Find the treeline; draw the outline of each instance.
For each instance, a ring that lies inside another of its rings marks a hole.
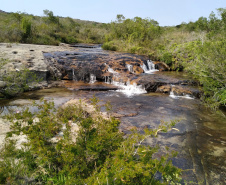
[[[92,43],[102,43],[104,40],[104,35],[107,30],[106,28],[106,24],[102,24],[94,22],[88,21],[82,21],[73,19],[69,17],[64,18],[62,17],[55,16],[52,11],[44,10],[44,16],[42,17],[31,15],[24,13],[16,12],[18,13],[10,13],[0,12],[0,42],[10,42],[29,43],[38,44],[53,45],[57,45],[62,42],[65,43],[75,43],[79,42]]]

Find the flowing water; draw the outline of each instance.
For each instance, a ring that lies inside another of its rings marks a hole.
[[[144,71],[144,73],[148,73],[151,74],[159,70],[157,69],[156,68],[156,67],[154,63],[150,60],[147,60],[147,66],[145,63],[142,65],[141,66]]]
[[[32,100],[38,101],[42,98],[54,101],[57,107],[63,104],[67,101],[74,98],[92,98],[93,94],[101,100],[101,105],[110,100],[113,107],[112,112],[121,116],[121,122],[120,129],[126,133],[132,128],[137,127],[141,132],[144,127],[153,128],[157,128],[161,121],[179,120],[175,127],[176,129],[172,130],[167,133],[160,133],[157,138],[150,138],[145,143],[152,146],[158,144],[160,147],[160,152],[165,153],[164,147],[169,146],[171,150],[178,151],[178,156],[172,159],[173,164],[183,169],[183,178],[188,181],[191,181],[202,184],[224,184],[226,180],[226,120],[224,116],[212,112],[203,106],[198,99],[188,99],[181,97],[173,98],[168,95],[155,93],[133,93],[129,95],[124,92],[132,90],[137,91],[136,86],[132,87],[128,86],[128,89],[123,89],[116,91],[85,91],[78,90],[81,86],[88,87],[95,87],[100,86],[108,88],[112,86],[111,84],[101,83],[94,82],[96,77],[92,76],[92,83],[86,83],[70,82],[67,88],[54,88],[35,91],[24,93],[23,96],[10,100],[0,102],[1,112],[5,114],[13,108],[15,111],[24,105],[30,105]]]

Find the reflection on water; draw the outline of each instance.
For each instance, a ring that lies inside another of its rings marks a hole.
[[[67,101],[74,98],[92,98],[94,95],[100,99],[103,104],[107,101],[110,101],[113,107],[112,111],[118,115],[121,115],[121,122],[120,129],[126,132],[132,127],[136,127],[141,130],[146,127],[155,128],[160,124],[161,120],[168,121],[175,119],[179,119],[180,120],[176,126],[177,130],[172,130],[167,133],[160,133],[159,137],[147,139],[146,143],[150,145],[159,144],[162,152],[164,152],[164,146],[168,146],[172,149],[178,151],[178,156],[173,159],[173,163],[177,166],[183,169],[183,177],[188,181],[198,182],[202,184],[223,184],[225,180],[226,176],[226,122],[225,118],[218,115],[203,107],[197,99],[171,99],[168,95],[153,93],[132,96],[131,98],[119,92],[113,91],[90,91],[68,90],[64,88],[53,88],[31,92],[27,92],[21,97],[7,101],[1,101],[1,106],[0,110],[2,113],[6,113],[12,108],[18,109],[19,105],[31,105],[29,99],[38,101],[42,98],[53,101],[57,107],[63,104]]]

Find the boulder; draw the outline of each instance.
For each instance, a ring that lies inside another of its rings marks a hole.
[[[189,89],[181,87],[182,86],[172,86],[171,92],[172,91],[175,95],[179,96],[188,95],[192,95],[192,93]]]
[[[156,91],[156,92],[165,93],[170,93],[171,90],[171,86],[169,85],[162,85],[164,86],[159,86]]]
[[[156,62],[152,62],[157,66],[156,68],[160,71],[169,71],[170,69],[170,68],[166,63],[158,61],[154,61]]]

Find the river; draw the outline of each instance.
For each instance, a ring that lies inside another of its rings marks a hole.
[[[69,100],[75,98],[92,98],[94,95],[101,100],[101,105],[110,100],[112,107],[112,111],[121,117],[121,122],[120,129],[125,132],[128,132],[128,130],[135,127],[139,130],[141,130],[146,127],[151,128],[157,128],[162,121],[179,120],[174,129],[166,133],[160,133],[157,138],[151,138],[147,139],[146,144],[153,145],[159,144],[161,152],[164,152],[164,147],[169,146],[171,150],[178,151],[178,157],[171,159],[173,160],[173,164],[183,169],[183,177],[187,182],[191,181],[202,184],[224,184],[226,176],[226,122],[225,117],[215,113],[202,105],[198,99],[189,99],[182,97],[175,97],[173,98],[168,95],[157,93],[147,93],[130,96],[122,92],[114,91],[80,91],[76,90],[79,85],[75,82],[70,84],[70,90],[67,88],[56,88],[46,89],[24,93],[22,96],[14,99],[0,102],[2,114],[6,113],[12,108],[15,110],[24,105],[30,104],[29,100],[33,100],[38,101],[42,98],[55,102],[56,107],[60,106]],[[85,86],[90,86],[94,87],[100,85],[100,83],[94,83],[92,84],[82,84]]]
[[[127,134],[131,128],[135,128],[142,132],[143,128],[156,128],[163,122],[169,122],[172,120],[178,120],[174,129],[166,133],[159,133],[157,138],[151,138],[147,139],[145,144],[152,145],[159,145],[161,154],[165,152],[165,146],[169,146],[170,150],[178,151],[177,157],[172,159],[174,165],[177,166],[183,170],[182,178],[188,182],[192,182],[202,184],[226,184],[226,120],[224,115],[218,114],[203,106],[199,99],[189,96],[177,96],[170,94],[157,93],[155,85],[165,85],[166,80],[169,87],[171,83],[179,84],[189,83],[186,79],[190,80],[190,76],[184,73],[172,72],[150,72],[151,66],[147,74],[141,73],[140,75],[141,79],[136,79],[137,83],[152,85],[151,87],[146,85],[146,89],[139,88],[133,84],[122,87],[123,85],[115,81],[114,85],[119,85],[121,90],[109,83],[109,79],[114,80],[120,70],[125,72],[124,80],[130,79],[131,80],[137,77],[134,70],[141,67],[141,58],[134,55],[103,51],[99,48],[87,49],[77,49],[76,47],[75,52],[69,53],[45,54],[45,57],[53,57],[60,56],[54,64],[65,66],[65,71],[58,67],[58,72],[62,71],[66,74],[61,75],[65,83],[65,87],[45,89],[41,90],[26,92],[22,96],[9,100],[0,100],[0,111],[1,115],[6,114],[12,110],[17,110],[24,106],[28,105],[32,108],[30,100],[38,101],[42,98],[50,101],[54,101],[56,108],[62,105],[66,102],[74,98],[85,98],[90,99],[94,95],[101,100],[100,105],[109,101],[112,106],[112,113],[121,120],[120,129]],[[0,144],[2,143],[5,133],[9,130],[9,126],[5,123],[0,124]],[[75,68],[78,66],[86,67],[88,64],[84,62],[89,62],[87,70],[91,71],[95,68],[97,75],[99,68],[99,76],[91,74],[86,75],[85,69],[81,72],[80,68]],[[76,70],[86,81],[90,80],[91,83],[87,83],[72,81],[79,78],[74,74]],[[109,65],[113,66],[118,72],[114,71]],[[149,93],[145,93],[149,87]],[[151,64],[149,60],[146,65]],[[155,92],[150,92],[153,88]],[[226,110],[222,113],[226,115]],[[99,64],[95,61],[101,61]],[[98,79],[103,82],[97,82]],[[137,62],[129,62],[133,60]],[[148,70],[143,68],[145,72]],[[117,66],[115,61],[118,61]],[[102,74],[103,71],[107,73]],[[109,60],[110,63],[106,64]]]

